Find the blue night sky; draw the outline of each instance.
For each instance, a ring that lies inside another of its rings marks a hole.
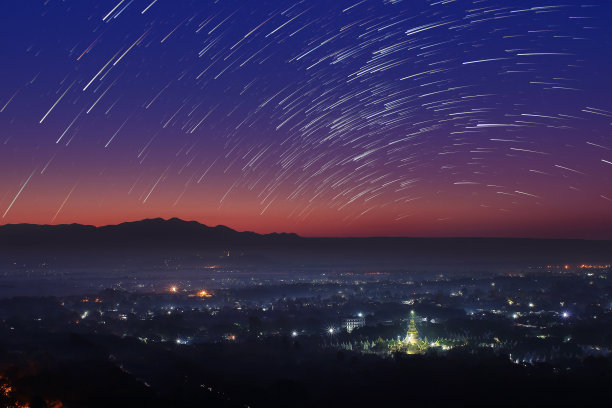
[[[175,217],[259,232],[291,231],[306,235],[501,236],[612,238],[612,5],[610,1],[482,0],[372,0],[332,1],[24,0],[2,2],[0,9],[2,71],[0,87],[0,223],[83,223],[100,225],[152,217]]]

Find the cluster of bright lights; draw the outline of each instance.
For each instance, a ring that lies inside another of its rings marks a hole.
[[[609,268],[612,266],[609,264],[582,264],[578,266],[578,268],[583,269],[604,269]]]
[[[209,292],[203,289],[195,293],[187,295],[190,297],[193,297],[208,298],[212,296]]]

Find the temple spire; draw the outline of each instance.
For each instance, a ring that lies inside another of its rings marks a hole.
[[[410,314],[410,322],[409,326],[407,330],[406,337],[405,341],[410,344],[416,344],[418,340],[418,334],[419,334],[414,321],[414,316],[415,314],[413,310],[412,310]]]

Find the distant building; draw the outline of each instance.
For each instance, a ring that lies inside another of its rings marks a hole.
[[[359,317],[354,317],[346,318],[344,321],[344,326],[349,334],[350,333],[355,329],[358,328],[365,326],[365,317],[361,316],[357,316]]]

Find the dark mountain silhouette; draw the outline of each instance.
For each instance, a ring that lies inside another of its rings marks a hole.
[[[240,232],[224,226],[209,227],[194,221],[185,221],[175,218],[167,220],[157,218],[100,227],[79,224],[63,225],[47,225],[17,224],[0,226],[0,253],[26,252],[30,253],[56,251],[67,253],[74,251],[113,251],[147,253],[158,255],[162,252],[219,251],[229,249],[246,253],[250,256],[263,256],[267,259],[280,259],[311,263],[349,260],[353,263],[395,263],[408,266],[412,264],[467,264],[474,262],[509,264],[519,263],[612,262],[612,241],[600,241],[568,239],[480,238],[418,238],[396,237],[356,238],[306,238],[287,233],[259,234],[252,232]]]
[[[225,226],[210,227],[194,221],[185,221],[175,218],[165,220],[161,218],[156,218],[99,227],[78,224],[60,225],[13,224],[0,226],[0,245],[5,248],[88,248],[111,248],[134,249],[149,248],[153,249],[159,247],[177,249],[211,247],[224,247],[237,245],[258,246],[281,240],[290,241],[299,237],[294,234],[280,234],[276,233],[263,235],[252,232],[239,232]]]

